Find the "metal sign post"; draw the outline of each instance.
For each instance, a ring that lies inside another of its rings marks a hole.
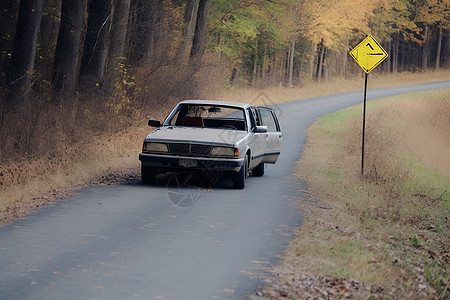
[[[362,138],[362,148],[361,167],[361,175],[363,175],[364,169],[364,156],[365,138],[365,128],[366,110],[366,101],[367,89],[368,73],[365,73],[365,80],[364,95],[363,114],[363,119]]]
[[[367,91],[368,73],[381,63],[388,55],[387,53],[381,46],[373,37],[369,35],[353,49],[349,53],[361,67],[365,72],[364,100],[363,111],[362,145],[361,170],[361,176],[364,172],[364,158],[365,136],[366,105]]]

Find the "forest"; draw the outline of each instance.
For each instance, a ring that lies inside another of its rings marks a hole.
[[[59,143],[67,146],[80,140],[83,135],[116,130],[129,126],[146,110],[154,110],[169,103],[188,98],[210,97],[219,91],[231,87],[248,87],[261,88],[269,86],[298,86],[313,81],[360,76],[362,70],[349,58],[348,51],[369,34],[373,35],[390,55],[374,72],[382,73],[415,72],[450,67],[450,5],[448,0],[346,0],[338,1],[316,0],[16,0],[1,0],[1,9],[0,104],[0,161],[8,157],[41,155]]]

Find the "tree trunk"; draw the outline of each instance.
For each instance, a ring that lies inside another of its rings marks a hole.
[[[428,62],[428,36],[429,28],[428,24],[425,24],[424,41],[424,42],[422,46],[422,71],[426,71],[427,70]]]
[[[391,47],[391,41],[389,41],[388,43],[387,41],[387,46],[386,51],[388,55],[388,56],[384,65],[383,68],[384,73],[390,73],[391,71],[391,59],[392,54]]]
[[[450,38],[447,38],[442,50],[443,54],[444,55],[441,55],[443,59],[442,60],[442,67],[445,68],[450,68]]]
[[[197,16],[197,19],[190,56],[190,60],[193,64],[194,68],[199,68],[201,63],[202,58],[205,50],[206,44],[207,15],[208,15],[210,0],[199,0],[199,4]]]
[[[443,29],[441,24],[439,27],[437,46],[436,55],[435,70],[439,70],[440,66],[441,49],[442,45],[442,33]]]
[[[2,41],[0,44],[0,67],[4,72],[0,82],[0,86],[4,86],[5,81],[4,75],[6,70],[5,68],[7,64],[6,61],[9,61],[9,54],[11,54],[13,50],[14,42],[14,36],[17,23],[17,19],[19,7],[19,0],[1,0],[0,3],[0,40]]]
[[[301,60],[297,61],[296,67],[297,66],[296,70],[297,78],[296,85],[300,85],[299,86],[302,84],[302,80],[301,76],[303,67],[303,62],[305,59],[305,54],[307,54],[303,51],[301,55],[303,55],[302,56]]]
[[[318,60],[316,75],[316,80],[320,81],[322,76],[323,68],[323,64],[325,48],[324,45],[324,41],[322,38],[320,45],[319,43],[320,50]]]
[[[315,76],[314,72],[315,70],[314,66],[315,62],[315,57],[317,50],[317,49],[316,45],[311,45],[311,49],[310,60],[310,67],[309,65],[310,71],[310,79],[313,80]]]
[[[255,48],[254,52],[253,69],[252,86],[253,87],[257,86],[256,85],[257,79],[257,71],[258,53],[258,38],[256,38]]]
[[[294,59],[295,53],[295,39],[292,39],[290,47],[289,55],[288,74],[288,86],[290,87],[292,86],[293,76]]]
[[[261,76],[260,76],[262,84],[264,85],[267,83],[265,82],[266,76],[266,64],[267,66],[266,60],[267,58],[265,54],[264,53],[263,60],[263,64],[260,69],[260,72]]]
[[[347,73],[348,73],[347,69],[348,61],[349,44],[349,40],[350,39],[346,38],[345,43],[345,49],[343,55],[343,60],[342,58],[343,63],[342,64],[342,68],[341,73],[342,71],[342,76],[345,78],[347,78]]]
[[[129,55],[130,62],[134,65],[140,65],[148,63],[150,56],[155,56],[152,50],[155,49],[155,32],[156,16],[161,4],[161,0],[148,1],[144,0],[136,0],[131,3],[132,8],[131,8],[133,17],[131,38],[130,44]]]
[[[276,67],[277,59],[276,59],[277,57],[275,53],[273,55],[272,62],[271,79],[271,85],[275,85],[276,81]]]
[[[124,53],[125,46],[127,34],[130,5],[131,0],[113,0],[113,10],[110,41],[109,48],[109,61],[113,64],[112,68],[116,68],[118,58],[123,57]]]
[[[238,82],[242,73],[243,67],[242,65],[238,66],[235,66],[232,71],[232,74],[230,80],[231,85],[235,86]]]
[[[21,0],[19,8],[19,12],[14,43],[14,49],[12,55],[11,62],[8,69],[8,76],[7,83],[11,98],[15,100],[21,99],[22,102],[26,102],[32,83],[32,79],[35,61],[37,41],[42,14],[43,0]]]
[[[132,28],[130,38],[130,43],[129,52],[128,56],[131,64],[136,65],[142,64],[142,62],[148,58],[148,54],[150,50],[152,39],[152,29],[149,24],[153,25],[153,14],[151,10],[152,6],[151,4],[146,5],[144,0],[134,0],[131,4]],[[147,31],[147,34],[144,33]]]
[[[61,12],[61,4],[62,0],[43,0],[43,14],[41,20],[37,43],[36,61],[34,67],[37,80],[36,82],[43,82],[42,79],[46,82],[52,82],[54,60],[60,24]],[[46,12],[52,12],[50,13],[44,13]]]
[[[410,45],[407,40],[406,42],[404,39],[399,39],[399,47],[398,58],[399,56],[397,70],[400,73],[405,71],[406,60],[406,56],[405,49]]]
[[[393,73],[397,73],[398,69],[399,48],[399,33],[395,33],[394,36],[394,51],[392,65],[392,71]]]
[[[295,72],[297,80],[295,82],[294,80],[294,85],[299,85],[297,86],[301,85],[302,81],[301,76],[302,68],[302,64],[301,62],[297,62],[297,63],[294,68],[295,70]]]
[[[86,0],[62,0],[61,16],[61,20],[55,54],[53,77],[54,88],[56,93],[62,96],[67,96],[74,93],[77,81],[78,67],[79,58],[82,27],[86,9]]]
[[[108,49],[108,41],[111,18],[111,11],[112,5],[111,0],[92,0],[89,2],[87,31],[81,65],[81,75],[84,81],[89,84],[93,83],[97,85],[103,85]]]
[[[178,63],[185,64],[186,57],[189,52],[192,43],[195,26],[195,22],[197,15],[197,6],[198,0],[188,0],[185,10],[184,16],[183,35],[182,37],[183,39],[177,51],[177,55],[176,55]]]

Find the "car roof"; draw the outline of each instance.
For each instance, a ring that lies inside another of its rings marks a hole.
[[[246,108],[251,106],[250,104],[244,103],[227,101],[209,100],[186,100],[179,103],[182,104],[188,104],[207,105],[227,106],[233,107]]]

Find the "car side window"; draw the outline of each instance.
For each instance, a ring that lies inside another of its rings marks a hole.
[[[252,130],[256,125],[255,115],[254,113],[250,108],[247,109],[249,116],[251,128]]]
[[[276,122],[272,111],[268,109],[261,109],[259,110],[262,122],[262,124],[268,127],[268,131],[271,132],[276,132],[280,131],[278,125],[277,127],[277,122]]]
[[[257,126],[263,125],[260,118],[259,114],[256,108],[254,107],[250,107],[249,112],[251,113],[253,120],[254,118],[255,125],[252,127]]]
[[[181,125],[182,121],[187,114],[187,107],[185,106],[181,106],[176,113],[172,118],[170,121],[169,125],[174,125],[178,126]]]

